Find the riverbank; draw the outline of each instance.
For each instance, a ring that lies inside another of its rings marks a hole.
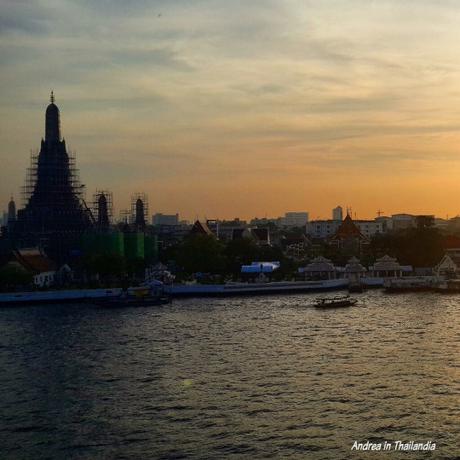
[[[222,297],[248,295],[290,294],[300,292],[322,292],[332,290],[344,290],[348,288],[348,279],[336,279],[320,281],[301,281],[258,283],[199,284],[198,283],[190,284],[164,285],[165,293],[173,297]],[[59,290],[6,293],[0,294],[0,306],[9,306],[42,303],[63,303],[86,302],[119,296],[122,291],[120,287],[110,289],[93,289]]]
[[[349,280],[344,278],[318,281],[286,281],[262,283],[249,283],[201,284],[197,283],[165,285],[164,292],[173,298],[188,297],[220,297],[243,296],[258,296],[278,294],[287,294],[349,290]],[[5,293],[0,293],[0,306],[26,305],[40,303],[61,303],[90,302],[106,298],[118,297],[122,293],[122,288],[112,288],[100,289],[84,289],[40,291]],[[434,277],[413,277],[390,279],[367,277],[369,278],[361,278],[360,282],[363,289],[384,288],[389,292],[432,291],[450,291],[438,279],[435,283]]]

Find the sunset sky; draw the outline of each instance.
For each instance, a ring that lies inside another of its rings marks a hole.
[[[128,207],[131,193],[142,191],[148,193],[151,212],[179,213],[186,219],[278,216],[287,211],[310,211],[310,219],[329,216],[335,205],[352,206],[358,218],[373,218],[379,208],[387,214],[400,212],[433,213],[441,217],[460,215],[460,5],[458,1],[396,0],[309,1],[305,0],[165,0],[161,1],[91,0],[2,0],[0,8],[0,119],[0,208],[5,208],[11,192],[19,200],[31,149],[37,149],[44,132],[44,114],[52,88],[61,112],[62,131],[69,148],[77,152],[77,162],[88,199],[96,188],[112,189],[117,210]]]

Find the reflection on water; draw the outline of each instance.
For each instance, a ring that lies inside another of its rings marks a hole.
[[[350,453],[353,440],[437,442],[435,453],[411,453],[409,458],[452,458],[460,452],[460,296],[416,294],[388,296],[376,291],[360,295],[359,307],[322,311],[307,306],[315,297],[308,295],[279,296],[252,298],[179,300],[164,307],[105,310],[82,306],[20,308],[0,310],[1,427],[0,436],[2,455],[8,458],[118,458],[308,458],[314,459],[373,458],[384,454]],[[409,454],[391,452],[391,458],[407,458]]]

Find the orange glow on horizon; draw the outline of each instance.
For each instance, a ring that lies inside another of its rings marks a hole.
[[[68,2],[52,6],[26,7],[20,2],[9,2],[5,10],[13,25],[3,32],[0,51],[4,64],[0,84],[9,90],[0,94],[2,180],[0,184],[0,199],[5,207],[12,191],[18,202],[29,159],[28,151],[39,146],[49,92],[53,87],[62,118],[62,131],[71,150],[75,149],[82,180],[90,196],[96,188],[112,190],[116,209],[128,208],[131,194],[142,190],[149,195],[150,212],[179,213],[184,218],[278,217],[289,211],[309,211],[310,219],[330,217],[333,206],[352,207],[358,218],[374,218],[379,209],[390,215],[398,212],[435,214],[440,217],[460,215],[460,151],[460,95],[458,55],[460,51],[460,9],[449,3],[426,2],[417,6],[386,0],[375,2],[353,0],[344,4],[289,2],[229,6],[228,2],[216,1],[212,9],[196,3],[185,8],[180,2],[169,1],[160,19],[154,7],[142,3],[127,11],[116,3],[101,8],[97,2],[77,6]],[[40,27],[30,25],[31,16]]]

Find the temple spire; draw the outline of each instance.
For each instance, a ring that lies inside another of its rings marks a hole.
[[[55,99],[53,90],[51,91],[50,98],[50,103],[46,110],[45,136],[45,140],[49,142],[57,142],[61,140],[60,125],[60,115],[58,107],[55,105],[54,101]]]

